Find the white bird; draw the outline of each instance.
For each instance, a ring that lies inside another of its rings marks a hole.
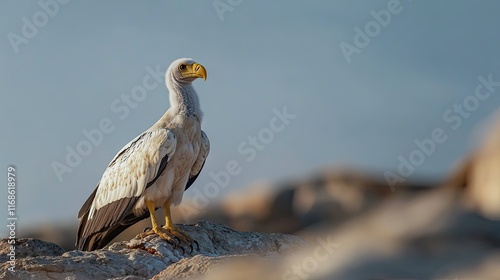
[[[126,228],[150,216],[152,228],[149,232],[143,233],[142,237],[155,234],[177,245],[179,240],[191,246],[193,239],[174,225],[171,216],[170,208],[180,203],[184,193],[195,181],[204,165],[209,152],[210,144],[206,134],[201,130],[202,114],[197,94],[191,83],[198,78],[206,80],[207,74],[205,68],[191,59],[183,58],[173,62],[166,72],[165,79],[169,93],[170,107],[162,117],[150,128],[131,141],[118,152],[105,170],[99,183],[78,213],[79,224],[76,242],[78,249],[89,251],[102,248]],[[165,226],[161,227],[155,218],[155,209],[164,207]]]

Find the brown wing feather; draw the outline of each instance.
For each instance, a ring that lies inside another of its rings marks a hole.
[[[130,205],[134,205],[138,198],[134,197],[131,198],[125,198],[107,205],[100,209],[94,216],[93,220],[98,222],[93,226],[101,230],[94,232],[87,232],[91,230],[81,230],[84,229],[91,229],[85,225],[88,223],[88,212],[86,212],[80,223],[78,232],[81,237],[77,239],[77,245],[79,250],[90,251],[102,248],[105,246],[120,233],[135,223],[148,217],[148,212],[144,212],[141,216],[136,216],[130,211],[131,209]],[[118,213],[129,213],[124,217],[117,218]]]

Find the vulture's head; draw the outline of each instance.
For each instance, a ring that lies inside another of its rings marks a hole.
[[[189,84],[193,82],[196,78],[202,78],[206,81],[207,74],[206,69],[202,65],[197,63],[193,60],[189,58],[182,58],[174,61],[169,67],[166,73],[166,82],[170,81],[182,84]]]

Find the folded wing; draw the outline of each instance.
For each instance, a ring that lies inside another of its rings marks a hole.
[[[201,140],[200,151],[198,156],[190,172],[190,176],[185,188],[186,191],[194,182],[197,178],[201,171],[204,166],[206,159],[208,156],[210,149],[210,143],[208,138],[204,131],[201,131]]]
[[[172,131],[164,129],[147,131],[137,137],[126,145],[114,158],[108,166],[94,191],[81,208],[78,214],[79,223],[76,244],[79,249],[88,251],[102,248],[115,237],[129,226],[148,217],[147,211],[139,215],[133,213],[134,206],[143,192],[157,180],[164,170],[175,151],[176,145],[175,135]]]

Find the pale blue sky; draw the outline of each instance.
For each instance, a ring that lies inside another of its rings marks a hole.
[[[105,167],[120,148],[156,121],[168,107],[167,91],[163,83],[154,89],[122,120],[111,108],[113,101],[131,93],[147,74],[146,67],[160,67],[163,72],[174,59],[190,56],[208,69],[208,80],[195,82],[205,116],[203,127],[211,141],[211,152],[202,174],[193,188],[201,189],[212,180],[207,174],[222,170],[231,159],[241,164],[242,172],[231,178],[229,191],[256,181],[274,181],[302,175],[323,166],[344,163],[378,171],[397,170],[399,155],[407,156],[415,147],[414,140],[429,137],[433,129],[442,127],[449,137],[415,172],[416,176],[440,178],[449,171],[453,163],[472,147],[471,131],[500,105],[499,89],[483,102],[455,131],[443,118],[444,112],[474,93],[480,75],[500,80],[499,56],[500,1],[401,1],[400,14],[393,14],[389,23],[348,63],[339,46],[343,42],[354,45],[355,27],[363,29],[373,18],[370,12],[385,9],[390,1],[243,1],[219,17],[211,1],[72,1],[59,7],[59,11],[15,52],[8,38],[9,32],[22,36],[23,16],[30,21],[43,10],[37,1],[2,1],[0,5],[0,56],[1,128],[3,132],[1,151],[1,166],[16,165],[18,169],[18,215],[21,229],[31,223],[49,223],[72,220],[76,223],[76,214],[99,180]],[[85,138],[81,131],[97,128],[100,120],[109,118],[115,126],[81,163],[59,181],[51,166],[54,161],[64,163],[67,145],[74,148]],[[267,126],[274,115],[272,109],[285,107],[296,116],[250,163],[238,151],[238,145]],[[6,200],[1,199],[0,209],[6,209]],[[193,195],[191,190],[185,195],[185,201]],[[6,171],[0,177],[6,183]]]

